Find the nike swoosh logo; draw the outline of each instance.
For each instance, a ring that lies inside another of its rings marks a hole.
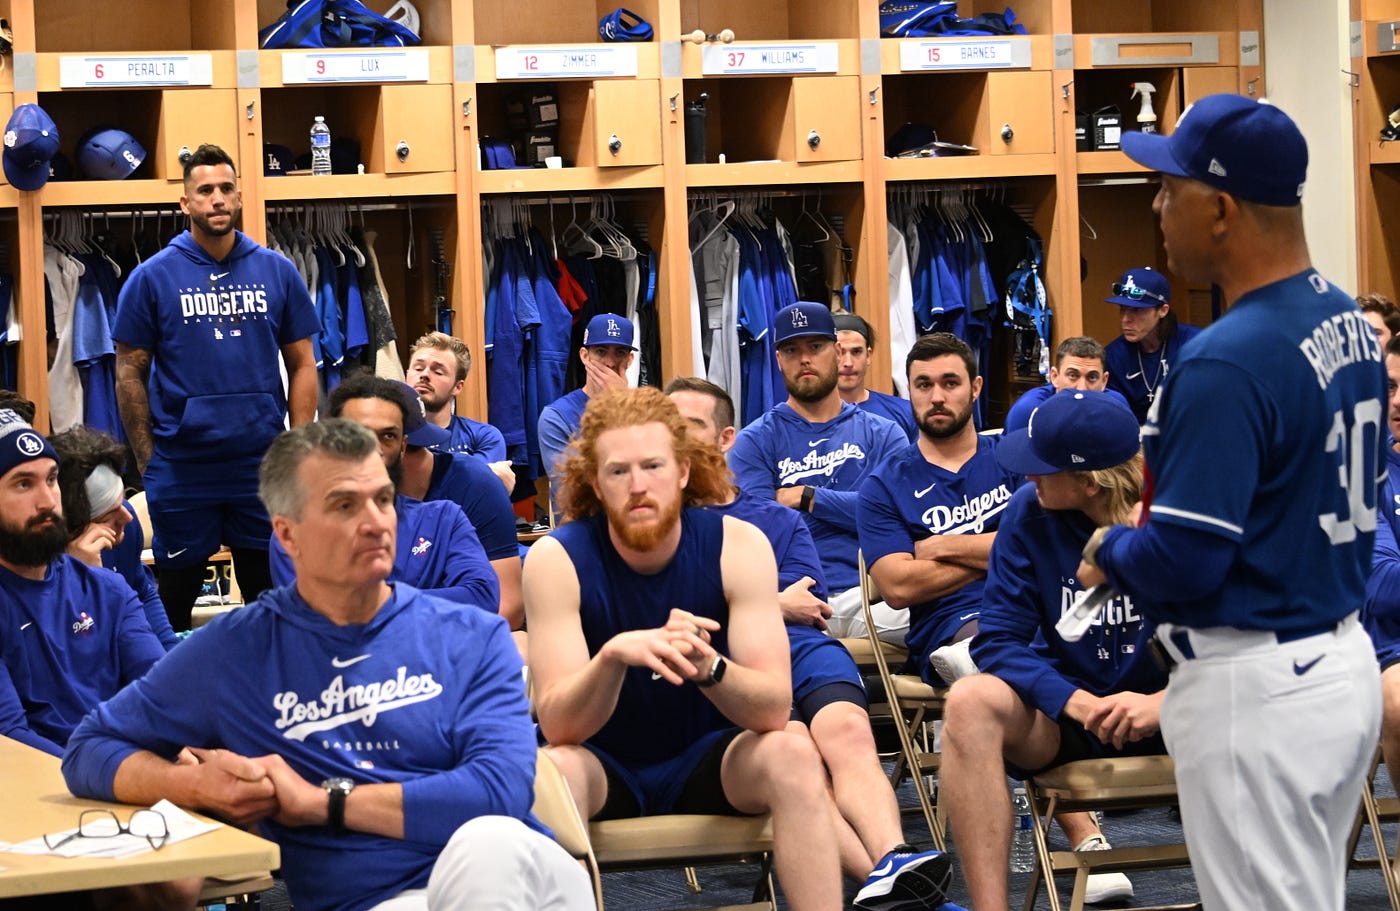
[[[174,551],[167,551],[167,559],[173,559],[184,553],[189,548],[181,548],[180,550]]]
[[[657,672],[653,672],[650,678],[654,681],[663,679],[662,675]]]
[[[349,659],[343,660],[333,657],[331,661],[333,667],[340,669],[346,668],[351,666],[372,656],[369,653]]]
[[[221,273],[216,274],[211,272],[210,277],[210,282],[216,282],[231,273],[227,272]]]
[[[871,878],[883,876],[891,872],[893,868],[893,861],[891,860],[872,871],[870,875]]]
[[[809,441],[809,447],[815,447],[828,440],[830,438],[821,438],[814,441]]]
[[[21,632],[22,631],[28,628],[33,625],[32,620],[31,622],[27,622],[20,627]]]
[[[1125,380],[1130,380],[1135,379],[1143,375],[1142,371],[1141,371],[1125,375]]]
[[[1293,663],[1293,670],[1296,675],[1301,676],[1307,673],[1313,667],[1325,657],[1325,653],[1320,655],[1308,662],[1301,664],[1296,660]]]
[[[915,498],[922,498],[932,490],[936,486],[936,482],[928,487],[920,491],[915,491],[914,494]]]

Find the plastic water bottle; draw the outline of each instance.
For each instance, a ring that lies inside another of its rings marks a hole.
[[[332,175],[332,169],[330,153],[331,145],[331,134],[323,116],[316,116],[310,131],[310,137],[312,160],[312,175],[317,176]]]
[[[1013,789],[1012,798],[1013,830],[1010,857],[1010,870],[1014,873],[1031,873],[1035,865],[1035,852],[1033,840],[1031,810],[1026,791],[1022,786]]]

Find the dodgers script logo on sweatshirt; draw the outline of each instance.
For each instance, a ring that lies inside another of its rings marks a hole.
[[[442,694],[443,688],[430,673],[409,676],[404,666],[399,666],[395,676],[386,680],[346,686],[343,675],[337,675],[317,697],[305,702],[297,692],[289,690],[278,693],[273,700],[273,706],[281,714],[275,724],[285,738],[301,741],[311,734],[332,729],[351,722],[359,722],[371,728],[381,713],[433,699]]]

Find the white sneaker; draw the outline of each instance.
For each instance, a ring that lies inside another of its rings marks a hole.
[[[1133,885],[1124,873],[1100,873],[1088,875],[1085,900],[1085,904],[1096,904],[1131,899],[1134,894]],[[1075,848],[1075,852],[1109,850],[1111,846],[1102,834],[1088,836]]]
[[[930,664],[937,675],[950,685],[960,678],[978,673],[978,669],[970,656],[971,637],[935,650],[929,656]]]

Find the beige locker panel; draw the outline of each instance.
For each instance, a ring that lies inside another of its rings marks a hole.
[[[987,75],[988,127],[985,141],[986,151],[991,154],[1048,154],[1054,152],[1053,124],[1054,107],[1051,88],[1052,73],[1041,71],[992,72]]]
[[[452,89],[450,85],[427,84],[423,85],[386,85],[381,87],[379,118],[371,148],[365,150],[368,172],[393,174],[450,171],[454,169],[454,131]]]
[[[147,150],[153,166],[155,179],[182,180],[183,167],[180,161],[181,148],[192,150],[205,143],[216,144],[236,157],[239,140],[236,92],[231,89],[168,89],[161,92],[161,111],[154,148]]]
[[[860,159],[861,155],[861,130],[858,77],[795,77],[792,81],[792,130],[795,153],[794,158],[797,162],[816,162]]]
[[[1183,104],[1188,105],[1210,94],[1225,93],[1236,93],[1240,92],[1238,68],[1232,67],[1187,67],[1182,69]]]
[[[591,95],[594,156],[599,167],[653,165],[661,163],[661,119],[659,82],[655,80],[600,80],[594,83]]]

